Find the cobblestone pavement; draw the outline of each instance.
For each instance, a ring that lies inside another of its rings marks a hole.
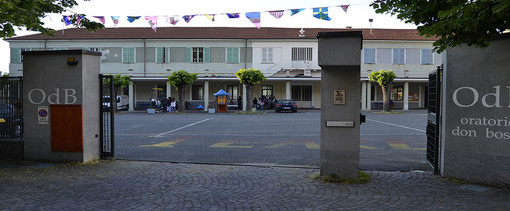
[[[0,164],[0,210],[469,210],[510,210],[510,192],[495,188],[451,182],[428,172],[366,172],[372,175],[368,184],[350,184],[328,183],[312,180],[311,175],[318,172],[318,169],[278,167],[188,164],[154,162],[118,161],[101,161],[91,164],[58,164],[54,165],[26,164],[11,167]]]

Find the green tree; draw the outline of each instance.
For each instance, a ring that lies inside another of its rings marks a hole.
[[[172,75],[168,76],[169,83],[177,89],[179,93],[178,107],[178,111],[183,113],[185,109],[184,104],[184,94],[185,86],[193,83],[198,79],[197,74],[193,73],[194,74],[186,72],[188,71],[183,70],[179,70],[179,71],[172,72]]]
[[[369,80],[372,81],[376,82],[381,86],[383,95],[383,111],[388,112],[392,111],[391,110],[391,101],[390,103],[391,96],[391,92],[392,82],[396,77],[392,70],[386,70],[380,69],[382,70],[371,72],[368,76]]]
[[[398,19],[417,25],[419,34],[423,36],[440,38],[434,44],[434,49],[439,52],[443,51],[448,47],[453,47],[465,43],[469,46],[474,46],[483,48],[488,46],[490,41],[494,39],[505,30],[510,28],[510,0],[383,0],[378,0],[371,4],[377,13],[388,13],[397,16]]]
[[[116,94],[111,97],[116,96],[116,95],[120,87],[125,88],[129,86],[131,82],[130,83],[131,77],[128,75],[122,75],[119,73],[120,74],[113,75],[113,81],[114,93]],[[115,112],[117,112],[117,108],[116,99],[114,99],[114,103],[113,108]],[[104,85],[109,86],[110,86],[110,81],[108,80],[104,82]]]
[[[259,69],[254,69],[250,68],[248,69],[240,69],[239,71],[235,72],[236,77],[239,79],[240,83],[244,84],[246,87],[246,99],[247,99],[245,103],[246,105],[246,109],[250,109],[253,105],[252,99],[253,97],[253,86],[254,84],[258,84],[261,82],[266,80],[266,79],[263,74]]]
[[[55,13],[60,14],[68,9],[72,8],[79,4],[74,0],[0,0],[0,37],[5,38],[15,36],[15,26],[19,29],[24,26],[27,30],[40,32],[46,35],[54,35],[55,31],[54,29],[43,27],[44,23],[41,21],[44,16],[49,13]],[[72,24],[77,27],[82,26],[91,31],[96,31],[105,27],[100,23],[90,21],[84,14],[74,14],[69,17]],[[77,21],[78,17],[82,17],[79,25]]]

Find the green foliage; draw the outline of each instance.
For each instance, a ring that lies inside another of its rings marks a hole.
[[[194,83],[198,78],[197,74],[193,73],[193,74],[186,72],[188,71],[183,70],[179,70],[179,71],[172,72],[172,76],[168,76],[169,83],[173,86],[178,90],[185,85]]]
[[[130,76],[128,75],[121,75],[120,73],[116,75],[113,75],[113,84],[115,89],[117,89],[122,86],[123,87],[128,87],[130,84]],[[111,82],[108,80],[107,79],[104,83],[104,85],[109,86]]]
[[[43,27],[44,23],[41,21],[44,16],[49,13],[54,13],[59,14],[65,11],[69,8],[72,8],[78,4],[75,0],[0,0],[0,37],[5,38],[15,36],[15,28],[16,26],[19,30],[22,26],[31,31],[38,31],[46,35],[54,35],[55,31],[54,29]],[[101,23],[93,22],[86,18],[86,16],[82,14],[75,14],[70,17],[70,19],[74,26],[79,27],[77,23],[77,16],[83,16],[80,25],[86,28],[90,31],[96,31],[105,27]]]
[[[3,73],[1,77],[0,75],[0,77],[5,78],[6,78],[10,77],[9,73]]]
[[[320,176],[319,172],[313,175],[312,176],[312,180],[316,181],[327,182],[335,183],[350,184],[365,184],[369,182],[370,182],[370,175],[364,172],[360,171],[359,170],[358,178],[347,178],[337,177],[339,176],[335,174],[331,174],[328,176]]]
[[[378,84],[382,87],[387,85],[387,84],[392,82],[396,77],[392,70],[386,70],[380,69],[382,70],[371,72],[368,76],[369,80],[371,81],[378,82]]]
[[[258,69],[248,68],[250,69],[241,69],[235,73],[236,76],[242,84],[248,85],[252,85],[257,84],[266,80],[266,79],[261,71]]]
[[[483,48],[488,46],[490,41],[494,39],[506,29],[510,29],[510,1],[506,0],[479,0],[475,1],[471,0],[436,0],[432,1],[428,0],[388,0],[384,1],[376,1],[371,4],[377,13],[386,13],[396,15],[400,20],[417,25],[419,34],[423,36],[440,38],[434,44],[434,49],[438,52],[442,52],[448,47],[453,47],[465,43],[469,46],[474,46]]]

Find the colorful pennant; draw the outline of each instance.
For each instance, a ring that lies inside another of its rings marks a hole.
[[[277,19],[280,19],[284,14],[284,10],[279,10],[277,11],[269,11],[270,14]]]
[[[240,17],[240,13],[227,13],[227,16],[232,19],[233,18],[239,18]]]
[[[127,20],[131,23],[132,23],[140,18],[142,16],[127,16]]]
[[[182,17],[185,21],[186,23],[190,23],[188,22],[191,21],[191,19],[196,15],[186,15]]]
[[[155,33],[157,29],[157,21],[158,17],[156,16],[145,16],[145,18],[148,22],[151,27],[154,31]]]
[[[260,23],[261,21],[260,12],[249,12],[251,13],[246,13],[246,17],[258,28],[256,29],[260,29]]]
[[[113,22],[115,27],[117,27],[117,26],[119,22],[120,16],[111,16]]]
[[[324,8],[313,8],[313,17],[317,18],[321,20],[323,20],[330,21],[331,19],[328,14],[328,8],[326,7],[322,7]]]
[[[69,20],[69,16],[63,16],[63,19],[66,26],[71,25],[71,21]]]
[[[345,11],[343,12],[347,13],[348,7],[351,5],[340,5],[340,7]]]
[[[173,16],[175,17],[167,17],[166,20],[167,22],[173,25],[176,25],[178,23],[179,19],[179,17],[177,16]]]
[[[215,20],[215,14],[206,14],[205,16],[209,19],[214,22]]]
[[[99,19],[102,24],[105,24],[105,16],[92,16],[95,18]]]
[[[77,25],[79,26],[81,22],[81,20],[85,17],[83,16],[78,16],[77,19]]]
[[[304,10],[305,9],[291,9],[291,16],[292,16]]]

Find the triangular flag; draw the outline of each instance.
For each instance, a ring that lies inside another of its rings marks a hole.
[[[305,9],[291,9],[291,16],[292,16],[304,10]]]
[[[70,19],[69,21],[69,16],[63,16],[63,19],[66,26],[70,25],[71,23]]]
[[[206,14],[205,16],[209,19],[214,22],[215,20],[215,14]]]
[[[113,23],[114,21],[114,26],[117,27],[117,24],[118,26],[120,16],[111,16]]]
[[[105,24],[105,17],[103,16],[92,16],[95,18],[99,19],[102,24]]]
[[[340,5],[340,6],[344,11],[345,12],[347,13],[348,7],[351,5]]]
[[[240,13],[227,13],[227,16],[232,19],[233,18],[239,18],[240,17]]]
[[[155,32],[156,32],[157,26],[157,21],[158,17],[156,16],[145,16],[145,19],[148,20],[149,25],[150,25]]]
[[[142,16],[127,16],[127,20],[131,23],[140,18]]]
[[[78,16],[77,19],[77,23],[79,26],[83,17],[84,19],[84,16]]]
[[[258,28],[256,29],[260,29],[260,25],[261,19],[260,12],[249,12],[251,13],[246,13],[246,17]]]
[[[313,17],[323,20],[330,21],[331,19],[328,15],[328,8],[326,7],[322,7],[324,8],[313,8]]]
[[[167,17],[166,20],[167,22],[173,25],[176,25],[179,20],[179,17],[177,16],[173,16],[175,17]]]
[[[284,14],[284,10],[279,10],[277,11],[269,11],[269,13],[277,19],[280,19]]]
[[[184,19],[186,23],[190,23],[188,22],[192,20],[191,19],[196,15],[187,15],[183,16],[183,18]]]

